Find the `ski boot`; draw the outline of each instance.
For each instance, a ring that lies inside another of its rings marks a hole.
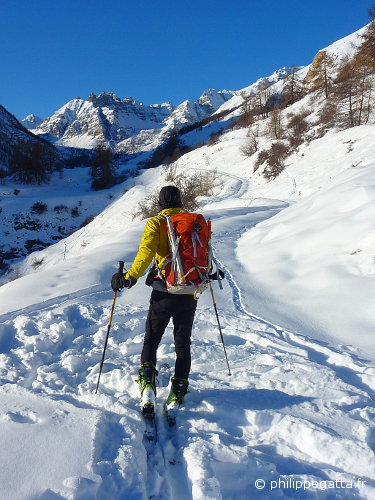
[[[157,374],[155,367],[152,362],[147,362],[142,364],[139,370],[139,376],[136,381],[140,384],[140,388],[141,396],[140,404],[143,416],[147,418],[153,418],[155,414],[156,385],[155,379]]]
[[[164,407],[166,417],[170,425],[174,425],[175,423],[177,412],[181,404],[183,404],[185,395],[189,392],[188,388],[189,382],[187,379],[172,377],[171,380],[171,387],[170,392]]]

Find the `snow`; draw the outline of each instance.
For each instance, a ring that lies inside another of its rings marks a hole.
[[[29,498],[57,487],[62,487],[63,494],[68,494],[74,489],[77,493],[84,488],[86,493],[90,493],[94,496],[96,491],[95,487],[98,477],[88,466],[93,459],[93,445],[95,434],[101,424],[99,411],[78,408],[64,401],[53,401],[45,397],[36,395],[21,387],[9,384],[1,386],[0,417],[2,431],[0,441],[1,450],[7,450],[6,463],[0,469],[0,482],[2,486],[2,498],[12,499]],[[21,478],[19,472],[21,468],[22,472]],[[19,487],[15,488],[16,483]]]
[[[267,317],[276,320],[289,328],[301,330],[322,340],[332,340],[332,336],[344,343],[354,342],[375,359],[373,336],[375,316],[371,300],[375,292],[375,234],[368,224],[375,216],[375,163],[366,166],[353,168],[338,175],[317,193],[312,195],[285,210],[271,220],[258,225],[255,229],[244,234],[238,242],[238,257],[247,271],[247,278],[259,295],[267,296]],[[256,312],[262,316],[266,310],[260,305]]]
[[[247,137],[247,129],[224,132],[217,144],[193,150],[176,161],[177,173],[217,172],[213,197],[201,199],[201,211],[212,220],[214,253],[226,274],[223,291],[213,287],[232,375],[229,377],[210,294],[206,292],[199,300],[192,338],[191,391],[178,415],[176,429],[169,428],[161,411],[175,359],[172,325],[168,326],[158,352],[157,441],[151,444],[144,439],[145,424],[139,412],[138,372],[150,291],[141,277],[134,288],[118,293],[98,395],[95,390],[113,296],[109,283],[121,259],[130,267],[146,222],[132,219],[136,204],[166,183],[164,168],[151,169],[115,188],[110,204],[106,194],[83,193],[84,169],[74,169],[74,187],[65,178],[58,180],[55,196],[48,186],[33,188],[3,202],[23,210],[36,193],[54,204],[65,199],[97,211],[94,221],[54,245],[30,255],[18,264],[18,278],[0,286],[0,498],[19,500],[163,499],[170,500],[247,500],[251,498],[373,499],[375,495],[375,439],[374,416],[375,371],[374,328],[375,233],[373,228],[375,197],[374,123],[344,131],[333,130],[319,138],[312,126],[310,140],[288,158],[285,170],[271,183],[253,171],[254,157],[246,158],[239,152]],[[208,136],[216,124],[183,136],[187,144]],[[299,111],[307,103],[303,100],[287,110]],[[271,140],[262,134],[260,148],[267,147]]]
[[[374,366],[359,354],[359,332],[344,341],[334,335],[339,325],[327,323],[331,338],[325,340],[309,327],[311,292],[318,262],[331,264],[330,246],[334,243],[339,267],[327,270],[323,284],[325,301],[331,308],[344,297],[346,323],[361,326],[362,320],[374,324],[375,320],[368,305],[372,289],[361,285],[373,275],[364,275],[365,257],[371,255],[372,239],[362,240],[373,206],[373,165],[347,168],[323,189],[292,204],[268,198],[254,198],[249,177],[241,177],[241,170],[223,172],[214,197],[203,205],[203,212],[213,220],[215,253],[228,274],[222,291],[214,287],[232,374],[229,378],[209,293],[200,299],[193,331],[191,393],[179,415],[176,432],[171,431],[163,420],[161,402],[167,397],[170,371],[159,376],[157,421],[159,441],[153,446],[143,442],[144,424],[138,410],[138,387],[135,381],[144,331],[149,293],[141,278],[138,284],[118,297],[98,396],[94,394],[112,299],[109,281],[121,258],[130,266],[145,222],[132,220],[132,209],[147,193],[164,184],[162,168],[144,171],[134,187],[117,199],[88,225],[64,240],[27,258],[21,268],[22,277],[1,287],[0,375],[2,380],[0,411],[4,446],[11,450],[10,459],[3,463],[1,494],[4,498],[82,499],[101,498],[122,499],[165,498],[169,499],[328,498],[328,493],[340,494],[342,484],[352,484],[348,498],[373,498],[375,474],[373,415]],[[169,325],[159,350],[158,363],[174,365],[173,328]],[[206,163],[207,151],[202,149],[180,159],[177,168],[213,168]],[[320,485],[305,493],[274,482],[290,480]],[[293,328],[284,319],[298,307],[306,306],[301,314],[307,320]],[[335,279],[357,279],[348,290],[346,281],[340,290],[341,296],[332,295]],[[320,230],[327,224],[326,243],[317,256]],[[297,276],[288,287],[280,284],[287,271]],[[36,271],[31,265],[32,258],[44,256],[43,263]],[[336,238],[346,219],[350,231],[341,239]],[[350,259],[359,259],[356,274],[346,275],[354,264]],[[287,250],[296,252],[292,266],[288,266]],[[265,490],[256,490],[255,480],[265,480]],[[350,256],[350,249],[361,246],[363,253]],[[293,289],[300,303],[289,300]],[[315,321],[326,319],[321,309]],[[355,311],[348,306],[350,299],[356,303]],[[303,269],[309,276],[298,277]],[[352,240],[354,230],[359,239]],[[247,160],[237,157],[238,164]]]

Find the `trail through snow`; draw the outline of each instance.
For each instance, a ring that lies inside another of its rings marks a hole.
[[[253,498],[372,498],[375,494],[374,368],[348,347],[337,348],[308,338],[297,332],[287,331],[252,314],[244,264],[236,253],[237,243],[243,234],[259,222],[271,217],[285,207],[285,202],[259,200],[234,208],[222,207],[223,198],[207,208],[206,215],[213,219],[215,253],[220,262],[225,263],[227,275],[223,291],[215,290],[232,376],[228,377],[223,351],[209,293],[200,298],[193,332],[191,392],[179,414],[176,429],[170,429],[164,421],[161,405],[168,393],[169,372],[162,372],[159,377],[156,443],[144,441],[145,424],[138,410],[138,386],[135,382],[143,338],[149,292],[142,283],[120,295],[117,302],[98,396],[94,392],[112,298],[108,285],[113,266],[113,254],[101,255],[104,263],[99,265],[100,283],[94,281],[81,290],[72,282],[68,287],[69,270],[78,268],[74,255],[60,262],[66,272],[60,274],[62,294],[46,293],[45,302],[37,301],[1,317],[0,336],[0,353],[2,449],[11,450],[1,456],[1,498],[19,500],[35,498],[43,500],[67,499],[242,500]],[[134,252],[132,242],[139,237],[143,224],[138,224],[133,231],[123,233],[114,251],[129,263]],[[158,353],[158,365],[174,365],[173,327],[168,326]],[[15,296],[21,292],[23,281],[45,289],[48,270],[26,276],[2,289]],[[319,485],[304,491],[287,485],[293,479]],[[226,197],[237,194],[244,184],[235,180],[236,185],[226,191]],[[264,482],[264,490],[255,487],[258,479]],[[339,488],[344,482],[353,485],[350,489]],[[278,488],[272,482],[281,481]]]

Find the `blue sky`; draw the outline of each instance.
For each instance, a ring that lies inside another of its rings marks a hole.
[[[0,103],[20,119],[31,113],[44,117],[49,116],[68,101],[78,96],[85,98],[91,93],[113,92],[122,98],[131,97],[146,104],[160,103],[167,100],[176,105],[186,99],[196,100],[204,90],[209,88],[237,90],[283,66],[309,64],[318,50],[364,26],[368,21],[367,9],[371,4],[371,0],[316,0],[312,2],[301,0],[158,0],[0,0]]]

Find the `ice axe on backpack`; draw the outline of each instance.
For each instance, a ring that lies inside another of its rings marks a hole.
[[[108,324],[106,337],[102,356],[98,378],[96,387],[95,394],[97,394],[99,386],[100,380],[101,375],[104,362],[107,345],[108,344],[109,334],[111,327],[114,310],[117,296],[117,291],[114,292],[114,293],[109,320]],[[119,267],[118,272],[123,274],[124,270],[124,263],[123,261],[119,261]]]
[[[212,299],[217,321],[220,334],[221,340],[223,347],[227,365],[228,369],[228,376],[231,376],[231,373],[228,359],[225,346],[224,339],[222,331],[218,313],[216,302],[213,290],[212,283],[211,279],[210,278],[209,285]]]

